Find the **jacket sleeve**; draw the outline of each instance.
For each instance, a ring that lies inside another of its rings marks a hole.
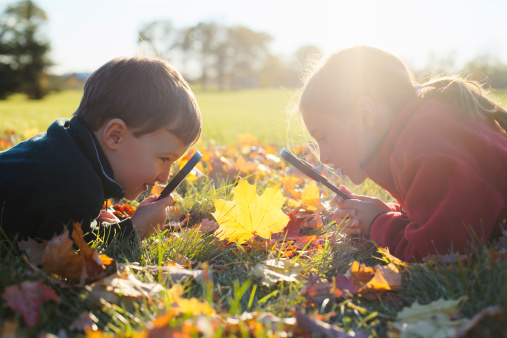
[[[483,240],[489,238],[498,217],[505,204],[498,188],[479,175],[470,164],[452,154],[423,154],[406,161],[403,165],[396,165],[401,170],[393,172],[398,188],[402,195],[406,214],[394,211],[379,215],[374,221],[371,227],[370,238],[382,246],[387,246],[392,254],[407,261],[419,260],[423,257],[432,254],[445,254],[451,249],[455,252],[464,253],[468,245],[476,239]]]
[[[59,235],[63,233],[65,225],[69,230],[69,236],[72,232],[74,222],[80,222],[85,241],[88,243],[94,240],[98,237],[102,239],[105,243],[110,243],[115,236],[129,236],[134,234],[132,222],[130,218],[124,220],[118,223],[109,224],[105,223],[99,227],[94,219],[89,218],[90,213],[86,212],[85,208],[82,207],[78,208],[65,208],[53,209],[45,212],[38,229],[37,238],[49,240],[55,235]]]

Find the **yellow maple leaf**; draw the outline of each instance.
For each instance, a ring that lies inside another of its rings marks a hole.
[[[323,207],[320,200],[320,192],[319,188],[317,184],[312,182],[306,186],[302,193],[300,202],[308,211],[312,211],[323,210]]]
[[[281,209],[285,199],[281,193],[279,185],[267,188],[261,196],[257,195],[255,185],[251,185],[245,180],[240,180],[237,186],[233,188],[234,194],[233,202],[220,199],[214,201],[216,211],[212,214],[219,224],[217,234],[220,239],[227,239],[230,241],[236,241],[241,244],[255,235],[265,238],[270,238],[271,234],[282,231],[290,219]]]

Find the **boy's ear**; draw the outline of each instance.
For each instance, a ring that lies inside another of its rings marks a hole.
[[[122,119],[115,118],[107,122],[103,129],[102,138],[104,143],[108,148],[112,150],[116,150],[123,142],[128,131],[128,129],[125,123]]]
[[[379,117],[379,112],[377,106],[375,102],[371,97],[367,96],[360,96],[356,102],[356,115],[359,120],[359,124],[366,130],[370,130],[374,129],[377,125]]]

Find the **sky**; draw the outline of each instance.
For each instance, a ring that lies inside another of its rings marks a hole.
[[[437,59],[452,57],[459,66],[479,55],[490,54],[507,64],[507,42],[505,23],[507,11],[507,1],[486,0],[307,0],[105,0],[33,0],[37,5],[47,13],[48,19],[43,31],[51,44],[50,58],[54,63],[51,73],[91,72],[114,57],[131,56],[144,52],[137,42],[139,30],[146,24],[156,20],[169,20],[178,28],[187,27],[200,22],[216,22],[228,25],[243,25],[253,30],[268,33],[273,37],[270,48],[273,53],[288,58],[302,45],[315,45],[326,53],[359,44],[367,44],[386,50],[400,57],[415,69],[425,67],[432,56]],[[1,11],[14,0],[2,0],[0,6]]]

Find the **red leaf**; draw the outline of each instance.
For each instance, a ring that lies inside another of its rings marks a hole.
[[[6,301],[10,308],[21,313],[25,324],[29,327],[34,326],[40,319],[39,306],[41,302],[45,302],[50,300],[59,301],[59,297],[51,287],[43,285],[41,281],[25,281],[18,285],[12,285],[6,288],[2,296]]]
[[[334,279],[334,284],[335,288],[334,292],[334,296],[338,298],[339,297],[343,297],[348,295],[357,293],[357,289],[353,280],[351,280],[341,273],[340,275],[337,275]]]

